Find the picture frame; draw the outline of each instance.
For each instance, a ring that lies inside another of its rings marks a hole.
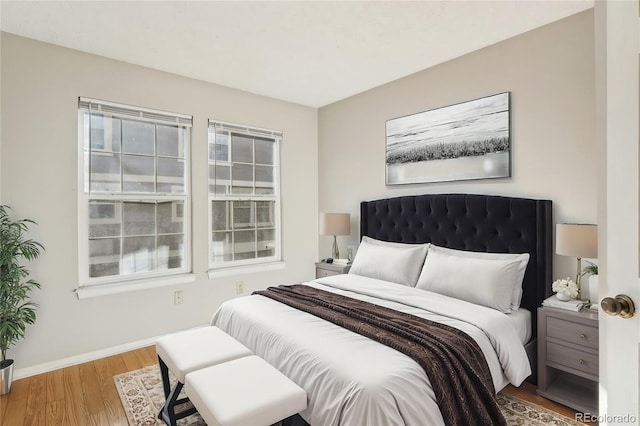
[[[386,121],[385,181],[386,185],[394,185],[484,179],[511,177],[510,92],[504,92],[477,99],[421,112]]]

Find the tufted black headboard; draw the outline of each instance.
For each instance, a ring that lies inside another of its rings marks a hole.
[[[440,246],[463,250],[500,253],[529,253],[530,257],[523,283],[523,296],[521,305],[532,313],[532,334],[536,337],[537,309],[543,300],[551,294],[552,260],[552,201],[484,195],[454,194],[435,194],[431,195],[408,196],[361,202],[361,236],[368,236],[379,240],[408,243],[431,243]]]

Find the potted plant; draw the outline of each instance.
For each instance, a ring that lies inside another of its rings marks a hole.
[[[9,215],[10,207],[2,205],[0,209],[0,350],[1,354],[0,367],[0,395],[4,395],[10,391],[13,375],[14,360],[6,358],[8,349],[25,336],[26,325],[35,323],[36,316],[36,304],[30,300],[30,292],[35,288],[40,288],[40,284],[36,281],[28,278],[30,273],[20,262],[36,259],[44,248],[40,243],[28,238],[26,233],[30,224],[35,224],[34,220],[26,219],[12,220]]]

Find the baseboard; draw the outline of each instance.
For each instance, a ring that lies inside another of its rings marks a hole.
[[[83,363],[138,349],[155,344],[159,338],[172,333],[165,334],[103,349],[78,355],[23,368],[14,369],[14,380],[28,377],[48,372]],[[193,327],[193,329],[203,327],[209,324],[199,326]]]

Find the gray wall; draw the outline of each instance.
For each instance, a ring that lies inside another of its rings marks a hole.
[[[317,236],[317,211],[348,212],[352,214],[352,236],[339,238],[341,249],[358,242],[359,204],[361,200],[420,193],[466,192],[509,195],[553,199],[556,221],[595,222],[594,64],[593,13],[588,11],[316,110],[2,33],[0,78],[2,115],[0,173],[2,203],[13,205],[16,213],[39,221],[33,235],[47,246],[45,255],[29,267],[44,286],[34,297],[41,306],[36,325],[28,328],[27,337],[9,354],[17,359],[17,369],[57,367],[61,360],[75,361],[81,356],[207,322],[220,303],[235,296],[234,282],[244,280],[246,293],[266,285],[302,281],[313,277],[313,261],[330,254],[331,238]],[[192,284],[79,300],[72,291],[78,286],[78,175],[77,96],[88,97],[193,115],[192,151],[194,270],[198,279]],[[207,279],[207,146],[207,118],[282,130],[283,246],[287,269],[212,279]],[[513,177],[506,179],[386,187],[384,181],[385,120],[497,93],[511,91]],[[556,277],[574,274],[574,260],[556,255]],[[173,291],[184,290],[184,305],[173,305]]]
[[[357,243],[359,236],[359,202],[363,200],[422,193],[477,193],[552,199],[555,204],[554,213],[556,222],[596,223],[596,189],[594,125],[594,50],[593,11],[589,10],[557,22],[327,106],[319,110],[319,211],[346,212],[352,213],[352,233],[350,237],[338,237],[342,247]],[[385,122],[390,119],[507,91],[511,94],[512,178],[393,186],[385,186]],[[555,255],[555,277],[575,275],[575,259]],[[329,256],[331,243],[327,237],[320,237],[320,256]]]
[[[220,303],[235,296],[235,282],[243,279],[246,293],[270,284],[293,283],[312,278],[317,257],[317,110],[92,55],[8,34],[2,33],[1,95],[2,123],[1,193],[3,203],[13,205],[16,215],[33,218],[39,223],[32,234],[46,246],[45,255],[30,265],[33,277],[41,281],[44,288],[34,296],[40,307],[36,324],[28,328],[27,338],[10,351],[18,369],[48,363],[207,323]],[[77,100],[80,96],[193,115],[192,148],[193,228],[193,263],[197,281],[191,284],[78,300],[73,291],[78,287],[78,135]],[[284,131],[282,157],[283,252],[287,269],[208,279],[207,148],[207,118]],[[173,305],[173,291],[184,290],[184,305]]]

